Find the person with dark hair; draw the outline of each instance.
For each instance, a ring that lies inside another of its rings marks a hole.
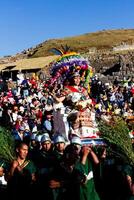
[[[49,181],[49,186],[51,191],[51,195],[49,199],[56,200],[60,200],[58,199],[65,200],[80,200],[79,191],[80,184],[84,182],[85,180],[85,175],[75,168],[75,166],[78,160],[79,160],[79,156],[77,147],[71,144],[67,146],[64,152],[63,159],[59,164],[60,165],[56,166],[51,176],[50,183]]]
[[[68,200],[99,200],[99,197],[95,189],[93,174],[92,161],[97,165],[99,161],[96,155],[90,147],[83,146],[80,154],[77,147],[77,146],[73,144],[71,144],[66,147],[64,152],[63,159],[58,166],[54,170],[54,172],[50,181],[49,186],[52,190],[53,198],[51,197],[53,199],[57,199],[55,200],[61,199]]]
[[[53,119],[52,115],[53,117],[52,112],[53,111],[46,111],[45,110],[44,115],[43,119],[44,118],[42,121],[42,129],[47,132],[49,133],[50,137],[52,137],[53,131],[53,120],[51,119]]]
[[[8,192],[9,197],[11,198],[11,195],[14,199],[18,199],[18,195],[22,194],[21,195],[21,197],[24,197],[30,195],[30,192],[33,184],[35,180],[35,175],[36,169],[32,162],[31,161],[27,159],[28,151],[28,146],[24,143],[23,142],[19,144],[16,149],[16,159],[13,160],[10,167],[8,175],[8,182],[7,186]]]
[[[67,119],[69,123],[69,135],[66,135],[66,136],[67,141],[70,135],[75,135],[79,137],[97,137],[95,129],[92,118],[91,117],[91,109],[92,101],[89,96],[88,93],[87,89],[82,86],[81,83],[81,78],[79,73],[75,71],[69,80],[70,82],[70,84],[64,87],[63,92],[62,90],[61,95],[60,97],[54,96],[54,97],[58,103],[63,102],[64,106],[69,109],[70,109]],[[55,122],[53,123],[56,123],[56,118],[54,118]]]
[[[53,153],[52,155],[53,147],[52,142],[50,138],[48,133],[44,133],[42,136],[41,141],[41,149],[39,151],[37,161],[38,159],[37,166],[37,182],[38,190],[40,194],[45,194],[45,199],[48,199],[49,189],[48,185],[49,177],[50,174],[54,166],[53,165]]]
[[[99,160],[97,156],[91,147],[87,146],[83,146],[81,150],[80,157],[80,162],[76,164],[76,169],[80,170],[81,173],[85,175],[85,182],[84,180],[83,184],[80,184],[79,191],[79,199],[82,200],[98,200],[100,199],[98,193],[96,191],[94,180],[93,164],[97,165],[99,164]]]

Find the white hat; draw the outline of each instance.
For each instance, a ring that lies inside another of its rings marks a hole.
[[[20,126],[19,130],[21,131],[25,131],[25,128],[22,126]]]
[[[26,126],[25,124],[25,130],[31,131],[30,130],[28,123]]]
[[[24,112],[24,110],[25,110],[23,106],[20,106],[19,110],[22,112]]]
[[[55,137],[54,141],[55,145],[57,143],[66,143],[64,137],[61,135],[59,135]]]
[[[33,140],[35,140],[35,137],[38,135],[36,134],[32,134],[30,139]]]
[[[22,120],[22,116],[20,115],[18,115],[17,118],[18,119]]]
[[[106,81],[105,86],[109,86],[109,83],[107,82]]]
[[[42,135],[42,136],[46,136],[49,137],[49,133],[48,132],[44,132]]]
[[[43,135],[41,139],[41,143],[48,141],[52,142],[51,141],[51,140],[49,136]]]
[[[35,140],[37,142],[41,142],[42,135],[36,135]]]
[[[75,136],[71,139],[71,144],[76,144],[81,145],[81,139],[79,137]]]

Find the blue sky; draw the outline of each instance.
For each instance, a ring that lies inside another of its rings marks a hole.
[[[13,55],[25,49],[29,48],[49,39],[60,38],[78,35],[86,33],[95,32],[100,30],[107,29],[134,28],[134,0],[65,0],[1,0],[0,3],[0,56],[9,55]]]

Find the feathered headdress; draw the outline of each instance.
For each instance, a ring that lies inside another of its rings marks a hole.
[[[73,75],[73,73],[78,72],[79,72],[80,75],[85,86],[88,86],[90,78],[93,74],[92,68],[89,63],[89,61],[79,54],[70,50],[70,47],[66,45],[65,47],[61,46],[62,50],[56,48],[52,48],[50,51],[60,56],[56,61],[51,64],[50,75],[51,73],[51,79],[50,84],[52,85],[56,82],[64,82],[65,79],[67,79]]]

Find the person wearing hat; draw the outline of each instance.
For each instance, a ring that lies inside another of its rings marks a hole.
[[[83,98],[81,97],[85,95],[86,98],[89,98],[87,92],[85,88],[81,86],[80,85],[81,80],[80,75],[78,72],[74,72],[70,77],[69,82],[70,80],[70,84],[64,87],[66,88],[62,91],[61,97],[57,98],[59,97],[54,96],[57,101],[59,102],[63,102],[65,99],[65,101],[69,101],[69,103],[70,103],[72,96],[72,95],[76,93],[80,95],[79,99],[80,98]]]
[[[41,134],[37,134],[35,138],[36,144],[37,144],[37,148],[40,149],[41,145],[40,147],[41,144],[41,140],[42,136]]]
[[[76,166],[76,169],[80,170],[81,173],[85,175],[85,179],[84,183],[80,185],[79,192],[79,196],[80,200],[86,200],[84,199],[93,200],[100,200],[100,199],[97,192],[96,192],[94,180],[94,174],[93,169],[94,165],[98,165],[99,164],[99,160],[97,156],[93,150],[93,149],[88,146],[82,146],[81,151],[79,155],[80,155],[80,162],[77,162],[75,168]]]
[[[41,193],[45,194],[45,198],[48,199],[48,191],[49,193],[48,186],[48,182],[50,177],[51,171],[52,171],[54,166],[53,163],[53,152],[52,143],[50,137],[46,134],[44,134],[41,139],[41,148],[39,152],[38,159],[37,167],[38,169],[37,175],[38,177],[38,189],[40,192],[38,193],[43,194]]]
[[[32,115],[31,115],[29,119],[29,126],[31,131],[33,132],[37,132],[38,131],[37,122],[36,116]]]
[[[45,134],[45,135],[42,136],[41,141],[41,150],[45,150],[47,153],[51,148],[51,140],[49,136]]]
[[[52,151],[52,143],[50,138],[48,134],[47,136],[47,132],[46,134],[43,134],[41,138],[41,142],[40,157],[41,162],[44,166],[44,164],[48,162],[49,164],[49,158],[46,158],[50,156],[49,155]],[[47,159],[47,162],[46,161]]]
[[[77,162],[79,162],[79,155],[77,149],[77,147],[71,144],[69,144],[65,149],[63,156],[62,162],[54,168],[49,184],[53,197],[52,199],[57,199],[72,200],[76,200],[80,199],[79,190],[80,185],[85,181],[85,175],[79,170],[75,167]],[[89,198],[84,198],[87,199]]]
[[[36,143],[35,139],[37,134],[37,132],[35,132],[31,134],[30,141],[30,149],[34,149],[36,147]]]
[[[12,92],[15,88],[16,90],[16,85],[13,81],[11,77],[10,79],[9,77],[7,85],[8,89],[11,88]]]
[[[34,139],[34,144],[33,148],[30,149],[29,154],[29,158],[32,160],[36,167],[38,166],[38,162],[39,154],[41,147],[41,141],[42,135],[41,134],[37,134],[33,136],[32,135],[32,139]]]
[[[26,77],[22,82],[21,85],[21,91],[24,99],[25,98],[28,96],[29,96],[29,90],[30,86],[29,81]]]
[[[82,145],[81,140],[79,137],[75,136],[73,136],[70,142],[71,144],[76,146],[78,148],[78,152],[80,152],[81,148]]]
[[[63,154],[65,149],[66,143],[64,137],[61,135],[57,135],[54,139],[54,151],[53,152],[55,165],[59,164],[61,161],[63,157]]]
[[[15,140],[15,144],[16,146],[24,140],[24,138],[25,128],[22,126],[20,126],[18,130],[18,131],[13,132],[13,135]]]
[[[75,136],[73,136],[71,140],[71,144],[81,145],[80,146],[82,145],[81,140],[79,137]]]
[[[13,125],[14,125],[16,130],[20,130],[19,129],[22,125],[22,116],[17,114],[17,119],[14,123],[13,121]]]
[[[42,131],[42,138],[41,138],[42,140],[43,136],[46,137],[50,137],[49,133],[44,130]]]
[[[63,91],[61,91],[61,97],[55,97],[55,99],[59,102],[63,102],[64,106],[70,108],[71,111],[73,111],[69,113],[67,120],[69,124],[70,128],[70,134],[74,134],[80,137],[89,137],[92,132],[93,123],[91,118],[90,107],[91,103],[92,105],[92,101],[89,96],[86,88],[84,88],[81,84],[81,79],[80,75],[77,71],[73,73],[70,79],[70,84],[64,87]],[[59,132],[63,132],[64,131],[60,131],[63,126],[63,125],[59,125]],[[67,140],[69,140],[68,135],[69,134],[65,133]],[[57,123],[56,118],[54,118],[54,123]],[[63,120],[63,123],[67,126],[66,125]],[[55,124],[54,127],[56,127]]]

